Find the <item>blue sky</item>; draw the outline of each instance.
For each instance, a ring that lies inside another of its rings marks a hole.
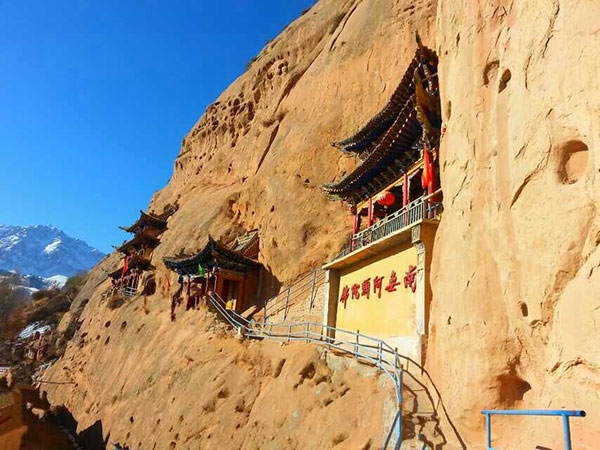
[[[135,221],[139,209],[146,209],[153,193],[167,183],[182,139],[210,103],[242,72],[248,61],[315,0],[258,0],[98,1],[0,0],[0,224],[23,225],[51,224],[105,252],[127,237],[116,227]]]

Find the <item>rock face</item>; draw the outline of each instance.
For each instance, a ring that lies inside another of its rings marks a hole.
[[[103,253],[80,240],[70,237],[56,227],[41,225],[24,227],[20,226],[0,225],[0,269],[17,271],[23,274],[41,277],[55,277],[45,284],[49,285],[54,281],[64,284],[62,277],[68,277],[82,271],[86,271],[95,266],[104,255]]]
[[[599,308],[600,222],[598,218],[598,126],[600,96],[595,78],[598,72],[599,6],[590,1],[452,2],[393,0],[321,0],[266,46],[246,72],[211,105],[183,141],[170,183],[153,197],[151,209],[158,210],[177,201],[179,207],[153,256],[160,280],[166,274],[161,257],[199,249],[208,235],[228,241],[240,231],[261,228],[261,260],[281,283],[292,279],[332,257],[349,238],[350,218],[346,208],[323,197],[319,187],[356,163],[329,146],[329,142],[347,137],[385,104],[414,52],[416,31],[439,56],[443,117],[448,130],[442,142],[441,161],[445,211],[436,237],[432,273],[433,297],[426,362],[459,437],[442,448],[483,448],[485,422],[479,411],[484,408],[583,408],[589,417],[572,420],[574,448],[598,449],[600,367]],[[50,380],[70,374],[78,385],[48,387],[52,403],[65,403],[84,425],[104,417],[104,428],[131,445],[153,448],[144,435],[155,423],[157,448],[185,445],[175,436],[177,419],[215,414],[204,426],[185,428],[187,435],[229,437],[221,427],[235,411],[233,399],[241,395],[274,404],[277,388],[255,388],[254,377],[272,376],[257,344],[235,350],[216,336],[211,342],[224,349],[221,357],[207,341],[213,331],[200,332],[192,310],[170,324],[164,287],[142,307],[141,300],[113,311],[101,302],[102,279],[118,262],[113,256],[93,270],[88,285],[72,307],[82,314],[81,326],[63,358],[46,373]],[[562,437],[559,419],[496,419],[494,447],[502,448],[559,448]],[[235,362],[249,372],[229,382],[217,366],[229,363],[227,352],[244,356]],[[232,430],[230,448],[264,448],[265,441],[245,441]],[[239,426],[261,440],[282,423],[253,429],[247,420]],[[299,441],[296,448],[330,448],[334,441]],[[186,381],[201,391],[201,401],[192,401]],[[348,437],[354,423],[337,421]],[[346,448],[362,448],[362,434]],[[229,393],[223,401],[218,392],[227,384]],[[288,446],[276,435],[280,448]]]
[[[387,378],[331,367],[315,348],[301,344],[281,345],[275,342],[239,341],[231,337],[231,331],[205,310],[188,312],[173,323],[169,321],[168,304],[149,303],[150,314],[145,315],[134,302],[107,313],[106,305],[92,299],[80,318],[84,324],[65,356],[44,374],[44,379],[68,382],[68,389],[56,389],[47,384],[52,401],[63,403],[75,415],[80,431],[100,420],[104,434],[110,433],[110,441],[139,449],[290,448],[330,448],[337,444],[349,449],[369,448],[382,439],[384,429],[382,405],[388,402],[393,388],[385,382]]]
[[[440,88],[447,132],[441,150],[445,213],[436,237],[432,285],[434,296],[428,362],[468,442],[482,442],[483,417],[477,418],[478,408],[586,408],[589,418],[572,420],[574,448],[599,448],[600,430],[596,425],[600,411],[600,277],[599,158],[600,91],[595,79],[599,69],[600,5],[596,2],[564,1],[493,2],[441,3],[438,9],[437,49],[440,55]],[[562,431],[558,419],[545,418],[534,420],[496,420],[497,448],[561,448]]]
[[[418,28],[426,43],[433,44],[434,37],[435,3],[382,0],[328,0],[319,2],[268,44],[251,65],[206,111],[184,140],[169,184],[153,198],[152,207],[160,211],[164,205],[177,201],[181,208],[172,218],[156,256],[171,255],[182,249],[194,251],[209,232],[215,238],[227,237],[239,229],[261,228],[261,258],[278,280],[285,282],[315,267],[339,251],[349,238],[351,226],[347,208],[326,198],[319,188],[322,184],[333,181],[339,173],[353,167],[354,161],[329,145],[331,141],[343,139],[354,132],[385,105],[401,78],[416,49],[414,34]]]

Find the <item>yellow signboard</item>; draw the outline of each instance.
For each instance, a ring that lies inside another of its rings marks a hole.
[[[417,334],[416,314],[417,250],[408,242],[391,248],[379,254],[340,271],[340,284],[338,296],[336,327],[353,331],[359,330],[361,333],[381,338],[395,336],[413,336]]]

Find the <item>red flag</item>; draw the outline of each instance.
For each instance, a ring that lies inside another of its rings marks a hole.
[[[403,185],[402,189],[403,197],[403,201],[402,206],[407,206],[409,202],[409,178],[407,173],[404,173]]]
[[[128,257],[125,257],[124,260],[124,265],[122,273],[121,280],[125,275],[126,271],[127,273],[128,267]]]
[[[428,149],[426,144],[424,150],[424,167],[421,178],[422,184],[422,189],[426,189],[427,187],[433,179],[433,169]]]

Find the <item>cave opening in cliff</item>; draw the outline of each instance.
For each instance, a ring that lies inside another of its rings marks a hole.
[[[562,184],[573,184],[580,180],[586,171],[588,163],[588,156],[589,150],[587,145],[583,142],[579,140],[570,140],[558,146],[558,161],[559,159],[558,175],[559,179]]]

